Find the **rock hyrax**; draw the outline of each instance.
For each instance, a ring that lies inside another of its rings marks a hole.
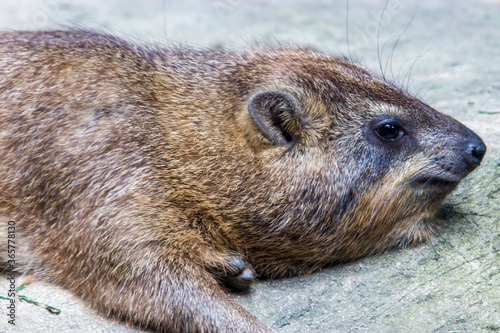
[[[101,311],[161,332],[260,332],[271,331],[224,293],[221,282],[243,289],[257,276],[276,277],[308,273],[327,264],[359,258],[395,246],[423,241],[438,227],[434,216],[444,198],[480,163],[487,149],[481,139],[466,127],[346,59],[335,58],[310,48],[255,47],[238,52],[204,50],[180,47],[151,48],[134,45],[115,37],[86,31],[0,33],[0,212],[5,229],[9,220],[16,226],[18,268],[63,285]]]

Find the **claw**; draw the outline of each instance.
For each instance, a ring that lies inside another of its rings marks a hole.
[[[228,271],[224,277],[222,278],[226,285],[233,289],[238,290],[245,290],[249,288],[254,281],[256,277],[256,273],[251,265],[239,258],[233,258],[228,261],[229,266],[231,267],[232,271]]]

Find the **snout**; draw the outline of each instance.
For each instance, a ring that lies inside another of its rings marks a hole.
[[[457,186],[459,182],[481,164],[487,150],[486,146],[481,138],[471,130],[460,123],[456,122],[455,130],[450,131],[441,137],[441,142],[434,142],[439,147],[439,151],[438,155],[435,159],[435,163],[432,168],[421,173],[417,179],[410,184],[414,187],[421,188],[423,186],[434,189],[441,193],[449,193]]]
[[[486,146],[481,138],[472,131],[470,129],[466,128],[464,135],[463,148],[463,153],[464,159],[467,165],[468,172],[470,172],[480,165],[485,155],[486,151]]]

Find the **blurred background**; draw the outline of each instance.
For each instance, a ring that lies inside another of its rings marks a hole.
[[[442,216],[445,227],[432,241],[414,248],[398,250],[332,268],[305,277],[258,282],[249,294],[232,294],[234,298],[269,325],[281,332],[496,332],[500,330],[500,1],[362,0],[287,1],[199,0],[176,1],[158,0],[107,0],[2,0],[0,4],[0,30],[36,30],[70,28],[92,29],[115,34],[136,42],[158,46],[173,42],[213,48],[227,47],[238,49],[256,41],[269,44],[295,44],[314,47],[333,54],[348,56],[370,69],[405,88],[437,109],[458,119],[481,135],[489,148],[482,166],[463,182],[446,203]],[[0,332],[135,332],[124,324],[104,318],[85,307],[79,299],[54,285],[36,280],[23,291],[31,298],[62,309],[58,317],[33,304],[18,303],[18,324],[15,330],[6,324],[4,305],[0,299]]]

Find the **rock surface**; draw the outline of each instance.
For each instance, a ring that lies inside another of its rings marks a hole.
[[[165,39],[208,47],[240,47],[251,41],[293,43],[312,46],[336,54],[350,55],[369,68],[400,84],[437,109],[455,117],[482,136],[489,148],[483,165],[466,179],[446,202],[442,211],[443,229],[429,243],[407,249],[396,250],[348,264],[335,266],[313,275],[274,281],[259,281],[248,294],[233,294],[234,299],[279,332],[500,332],[500,3],[496,1],[429,1],[407,2],[399,0],[349,1],[349,11],[345,1],[251,1],[235,0],[147,1],[87,0],[15,1],[0,2],[0,29],[23,29],[36,30],[76,26],[111,32],[125,37],[160,44]],[[62,309],[59,315],[52,314],[40,306],[17,301],[16,327],[7,324],[7,301],[0,299],[0,332],[136,332],[141,331],[98,315],[64,289],[36,280],[21,292],[29,298]],[[0,275],[0,283],[6,287],[7,280]]]

